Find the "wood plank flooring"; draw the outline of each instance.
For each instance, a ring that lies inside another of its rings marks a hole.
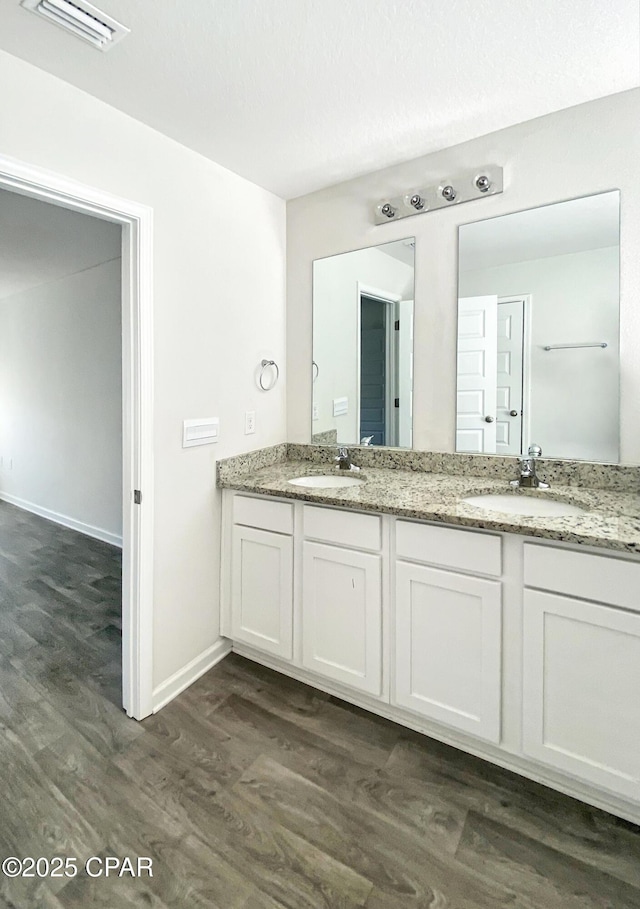
[[[173,909],[507,909],[640,909],[640,830],[634,826],[374,716],[240,658],[231,655],[157,715],[139,723],[128,719],[120,708],[120,557],[116,550],[0,502],[0,856],[76,856],[81,866],[89,856],[152,857],[154,877],[131,878],[15,879],[0,877],[0,909],[84,909],[88,907]]]

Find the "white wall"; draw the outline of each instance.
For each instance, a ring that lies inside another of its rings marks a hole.
[[[637,174],[640,157],[640,89],[634,89],[506,129],[294,200],[288,203],[288,269],[287,360],[290,380],[288,402],[288,437],[293,441],[309,441],[311,387],[311,263],[315,259],[357,248],[384,243],[411,235],[416,236],[414,447],[449,452],[455,448],[455,370],[457,286],[457,228],[461,224],[614,188],[621,188],[621,461],[640,464],[640,423],[636,417],[640,390],[640,264],[640,182]],[[412,187],[429,186],[448,176],[491,162],[505,169],[505,193],[381,226],[373,225],[372,208],[381,198],[400,195]]]
[[[0,302],[0,496],[111,542],[121,542],[122,526],[121,258],[1,299]]]
[[[359,324],[359,284],[369,291],[377,290],[395,297],[411,299],[413,294],[413,268],[380,250],[365,249],[354,251],[336,258],[324,259],[314,263],[313,278],[314,285],[313,302],[313,355],[318,367],[318,377],[313,385],[314,402],[318,409],[318,420],[313,421],[312,432],[316,434],[335,428],[339,442],[351,444],[359,442],[358,407],[360,378],[358,374]],[[348,397],[348,411],[346,415],[333,417],[333,399],[337,397]]]
[[[619,457],[619,315],[618,311],[619,251],[617,246],[460,273],[459,292],[461,297],[495,294],[500,297],[531,294],[530,335],[529,343],[531,397],[529,407],[530,428],[529,441],[541,445],[545,456],[616,462]],[[544,345],[600,341],[606,341],[609,347],[545,352]]]
[[[81,91],[5,53],[0,53],[0,153],[48,169],[154,208],[155,477],[154,682],[156,687],[206,650],[219,638],[219,555],[220,497],[215,487],[215,459],[281,441],[285,438],[285,333],[284,287],[285,209],[283,201]],[[181,449],[182,420],[200,416],[220,416],[221,438],[219,445]],[[281,365],[281,382],[269,394],[258,391],[254,374],[261,357],[273,358]],[[244,410],[256,410],[256,434],[244,436]]]

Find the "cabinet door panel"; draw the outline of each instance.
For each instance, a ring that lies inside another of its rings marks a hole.
[[[632,798],[640,799],[640,615],[537,591],[525,590],[524,603],[524,711],[523,744],[525,753],[559,769]]]
[[[292,659],[292,623],[293,601],[292,566],[293,543],[291,537],[241,526],[233,526],[232,578],[232,637],[271,654]]]
[[[395,666],[396,680],[395,703],[438,721],[494,742],[500,741],[501,679],[501,586],[499,582],[465,576],[399,561],[396,572],[396,637]]]
[[[381,598],[381,560],[379,556],[305,541],[303,545],[303,617],[302,621],[303,661],[305,668],[363,691],[379,696],[381,692],[382,662],[381,627],[382,623]]]

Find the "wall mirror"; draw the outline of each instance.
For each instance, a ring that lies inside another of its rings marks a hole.
[[[410,238],[317,260],[313,264],[312,442],[319,444],[365,444],[404,447],[412,447],[413,310],[415,240]]]
[[[619,462],[619,297],[620,193],[613,191],[460,226],[459,235],[456,451],[521,455],[532,444],[541,445],[544,457]]]

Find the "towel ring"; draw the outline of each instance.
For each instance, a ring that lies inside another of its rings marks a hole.
[[[277,364],[274,360],[263,359],[261,362],[261,368],[258,381],[261,389],[265,391],[271,390],[277,382],[279,377],[279,368]],[[269,385],[265,385],[263,381],[265,370],[272,366],[275,370],[275,377]]]
[[[312,382],[315,382],[319,375],[319,369],[318,365],[314,359],[312,362]],[[315,372],[314,374],[314,370],[315,368]]]

